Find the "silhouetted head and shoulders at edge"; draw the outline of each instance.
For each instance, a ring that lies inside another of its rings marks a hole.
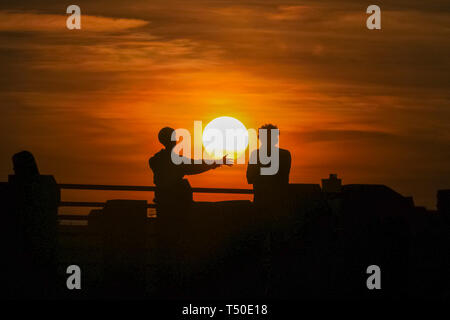
[[[39,171],[34,157],[32,153],[28,151],[21,151],[21,152],[14,154],[12,158],[13,165],[13,169],[16,177],[21,179],[34,178],[39,176]]]

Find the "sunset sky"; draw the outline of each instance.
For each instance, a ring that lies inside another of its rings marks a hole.
[[[434,208],[437,189],[450,187],[450,2],[445,0],[378,2],[344,0],[340,1],[226,0],[128,0],[78,0],[73,2],[50,0],[0,0],[0,106],[1,110],[0,161],[1,182],[12,172],[11,155],[26,148],[34,153],[42,173],[53,174],[59,183],[76,183],[153,185],[147,159],[161,148],[157,140],[157,132],[164,126],[191,129],[196,119],[205,125],[217,116],[237,117],[247,128],[257,128],[268,121],[280,127],[280,146],[291,151],[293,160],[290,181],[296,183],[318,183],[330,173],[337,173],[345,183],[372,183],[385,184],[406,196],[414,196],[416,204]],[[193,187],[248,187],[245,178],[245,164],[189,178]],[[381,6],[381,30],[367,30],[365,10],[371,3]],[[71,4],[80,5],[82,30],[67,30],[65,9]]]

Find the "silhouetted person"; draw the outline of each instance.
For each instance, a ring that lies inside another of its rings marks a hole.
[[[160,264],[159,289],[161,290],[160,294],[173,297],[180,293],[180,286],[182,282],[182,275],[181,268],[183,264],[184,255],[183,244],[183,235],[187,217],[193,201],[193,197],[191,187],[188,180],[184,179],[184,175],[190,175],[199,174],[218,167],[222,164],[207,164],[203,162],[200,164],[195,164],[193,160],[189,159],[189,164],[183,163],[176,165],[172,160],[173,149],[178,142],[172,140],[172,135],[176,130],[168,127],[161,129],[158,135],[158,140],[165,147],[149,159],[149,165],[153,172],[153,179],[156,187],[155,196],[155,200],[157,208],[158,224],[157,230],[158,234]],[[226,156],[222,159],[226,164]]]
[[[148,160],[154,176],[153,179],[156,187],[155,196],[155,201],[159,209],[163,209],[166,207],[180,206],[185,208],[192,203],[192,191],[188,180],[184,179],[184,175],[193,175],[202,173],[220,166],[222,164],[207,164],[203,162],[200,164],[195,164],[193,159],[189,159],[189,164],[182,163],[178,164],[173,163],[171,156],[174,148],[177,143],[176,141],[172,141],[171,137],[175,130],[168,127],[161,129],[158,135],[159,142],[165,147]],[[223,157],[224,163],[226,163],[226,157]]]
[[[254,202],[259,207],[275,206],[279,205],[284,195],[286,195],[289,182],[289,176],[291,164],[291,153],[287,150],[276,147],[278,140],[278,135],[272,136],[272,129],[277,130],[279,129],[271,124],[266,124],[259,129],[265,129],[267,133],[267,138],[265,142],[259,137],[262,143],[261,147],[253,152],[249,159],[256,159],[256,163],[249,163],[247,169],[247,180],[249,184],[253,184],[254,194]],[[261,163],[261,154],[262,150],[267,150],[266,154],[273,161],[277,160],[275,156],[278,152],[278,171],[274,174],[263,174],[261,171],[262,168],[267,168],[275,164],[271,163],[265,164]],[[276,153],[273,156],[272,151]]]
[[[33,155],[27,151],[22,151],[12,157],[15,175],[9,176],[10,212],[12,216],[14,235],[14,240],[11,245],[15,247],[15,258],[17,277],[13,280],[17,295],[25,295],[35,298],[50,298],[54,293],[56,278],[57,217],[57,210],[60,198],[60,191],[53,176],[40,175]]]
[[[273,293],[273,284],[278,281],[274,279],[274,256],[278,250],[280,234],[279,229],[280,224],[278,215],[285,210],[285,201],[288,193],[289,179],[289,175],[291,164],[291,156],[289,151],[277,147],[279,131],[277,127],[271,124],[266,124],[259,128],[265,130],[259,133],[259,138],[262,146],[251,154],[246,176],[249,184],[253,184],[254,194],[254,203],[261,223],[264,236],[263,251],[263,266],[265,274],[265,284],[266,282],[265,294],[269,295]],[[267,170],[270,168],[274,170]]]

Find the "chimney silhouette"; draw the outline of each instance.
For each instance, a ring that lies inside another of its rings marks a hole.
[[[322,179],[322,191],[328,193],[336,193],[341,191],[342,185],[342,180],[337,178],[337,174],[330,174],[328,179]]]

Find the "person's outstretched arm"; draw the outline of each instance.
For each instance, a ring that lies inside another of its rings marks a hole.
[[[194,164],[192,159],[192,164],[181,164],[184,174],[189,175],[193,175],[202,173],[218,167],[219,165],[215,163],[211,164],[206,164],[208,163],[203,162],[200,164]]]
[[[202,173],[212,169],[214,169],[221,166],[223,164],[211,163],[213,164],[208,164],[204,161],[203,160],[201,164],[195,164],[193,159],[190,160],[191,164],[182,164],[181,163],[182,169],[186,175],[193,175]],[[222,160],[224,164],[228,165],[226,156],[224,156]]]

